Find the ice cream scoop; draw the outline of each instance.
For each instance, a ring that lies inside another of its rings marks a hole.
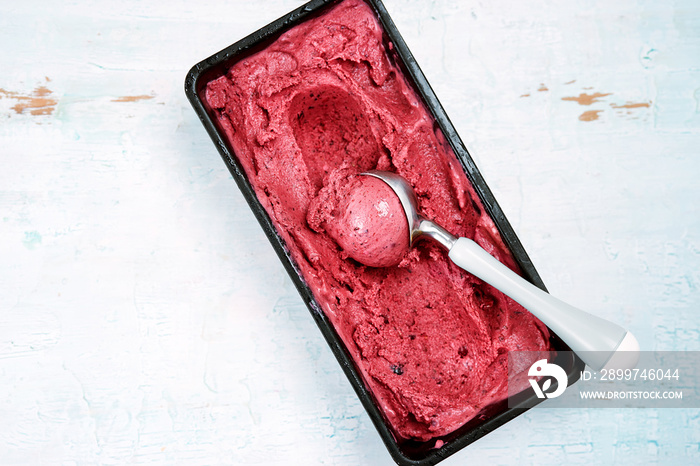
[[[493,286],[519,303],[537,317],[558,335],[590,367],[595,370],[605,369],[622,369],[636,367],[639,355],[639,346],[635,337],[625,329],[614,323],[578,309],[552,296],[524,279],[497,260],[471,239],[456,237],[434,222],[419,215],[417,199],[411,186],[403,177],[390,172],[370,171],[361,174],[381,180],[391,188],[399,199],[408,223],[408,247],[412,247],[420,239],[429,238],[437,242],[448,251],[448,256],[455,264]],[[405,234],[398,230],[393,230],[397,234]],[[384,239],[398,244],[397,240]]]
[[[334,220],[326,223],[325,229],[328,233],[348,256],[363,264],[373,267],[389,267],[398,264],[409,248],[409,233],[408,224],[399,199],[389,185],[380,179],[366,176],[359,176],[349,179],[340,186],[337,194],[337,208],[330,215]],[[326,198],[320,197],[317,202],[327,202]],[[315,206],[311,211],[319,210]]]

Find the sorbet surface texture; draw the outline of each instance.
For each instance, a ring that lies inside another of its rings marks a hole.
[[[550,337],[545,326],[512,300],[451,263],[440,247],[425,241],[402,256],[399,266],[384,268],[365,267],[348,256],[324,225],[323,199],[341,180],[371,169],[396,172],[409,181],[417,195],[422,216],[433,219],[455,235],[471,238],[516,272],[517,267],[451,149],[421,100],[395,64],[390,44],[384,41],[382,29],[369,6],[359,0],[344,0],[324,14],[293,27],[266,48],[236,63],[225,75],[208,83],[205,96],[257,195],[321,307],[334,326],[397,438],[424,441],[452,432],[479,414],[484,407],[507,397],[507,350],[548,350]]]

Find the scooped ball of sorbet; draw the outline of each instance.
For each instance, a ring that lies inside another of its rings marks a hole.
[[[322,192],[312,203],[308,217],[309,223],[312,227],[321,223],[328,234],[349,257],[365,265],[372,267],[389,267],[397,265],[402,259],[409,247],[409,238],[408,223],[401,202],[391,187],[381,180],[371,176],[361,175],[349,178],[332,189],[333,192]]]

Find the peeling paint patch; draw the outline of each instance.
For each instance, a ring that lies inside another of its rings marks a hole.
[[[600,98],[607,96],[612,95],[612,93],[597,93],[590,94],[584,93],[579,94],[579,96],[575,97],[562,97],[562,100],[567,101],[574,101],[581,105],[585,105],[587,106],[599,101]]]
[[[629,103],[621,105],[611,104],[611,108],[612,107],[616,109],[623,109],[642,108],[646,108],[650,107],[650,102],[643,102],[639,103]]]
[[[579,120],[588,122],[589,121],[593,121],[599,119],[599,114],[603,111],[601,110],[591,110],[583,113],[579,116]]]
[[[29,231],[25,233],[25,237],[23,241],[24,246],[28,249],[32,250],[33,249],[42,242],[42,236],[36,231]]]
[[[531,95],[528,93],[520,95],[521,98],[528,97]]]
[[[575,79],[573,80],[572,80],[563,84],[568,85],[575,83],[576,81],[576,79]]]
[[[57,99],[50,96],[53,92],[45,86],[42,85],[37,87],[30,94],[23,94],[19,92],[8,91],[0,88],[0,99],[7,98],[16,100],[18,102],[11,108],[18,114],[22,114],[26,111],[35,116],[52,114],[57,104]],[[47,77],[46,81],[50,81]]]
[[[544,92],[549,90],[544,83],[541,83],[539,88],[538,89],[539,92]]]
[[[126,96],[118,97],[114,99],[112,99],[112,102],[134,102],[144,100],[149,100],[154,98],[154,96],[152,95],[137,95],[133,96]]]

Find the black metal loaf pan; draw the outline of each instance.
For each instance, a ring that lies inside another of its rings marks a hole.
[[[255,193],[226,137],[207,107],[204,96],[207,83],[225,74],[234,63],[264,48],[287,30],[325,11],[341,0],[313,0],[199,63],[192,68],[186,77],[185,90],[188,98],[216,146],[228,168],[297,288],[330,347],[373,422],[394,460],[400,465],[433,465],[514,418],[539,401],[532,398],[518,398],[521,407],[509,408],[506,401],[493,405],[455,432],[441,438],[442,446],[435,448],[435,439],[429,442],[397,441],[354,365],[350,355],[328,319],[321,310]],[[435,119],[454,152],[526,279],[544,290],[544,285],[529,258],[486,184],[444,110],[380,0],[364,0],[371,6],[384,29],[386,43],[393,44],[394,58]],[[571,384],[577,380],[584,364],[578,358],[570,356],[556,362],[566,370]],[[567,351],[571,350],[552,332],[551,343],[553,350]]]

